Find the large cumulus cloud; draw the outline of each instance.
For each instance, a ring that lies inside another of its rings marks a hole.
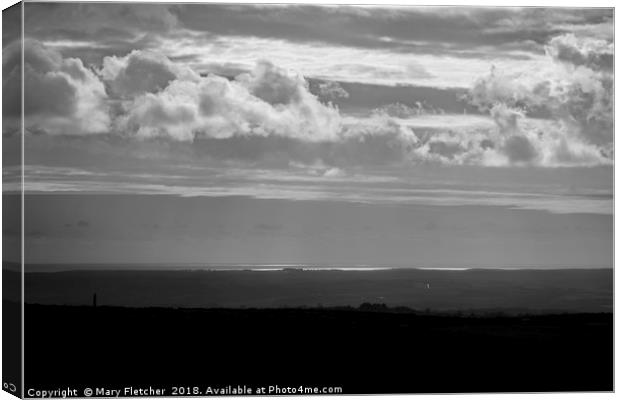
[[[502,138],[504,153],[511,161],[528,162],[545,165],[587,164],[610,163],[613,157],[613,77],[611,69],[612,44],[598,39],[577,38],[573,35],[564,35],[553,38],[547,47],[548,63],[535,70],[523,71],[517,74],[505,74],[493,68],[487,76],[480,78],[470,90],[469,101],[494,118]]]
[[[36,132],[43,131],[52,134],[91,134],[109,131],[110,120],[107,108],[107,96],[104,86],[94,72],[84,66],[81,60],[73,58],[64,58],[58,53],[45,47],[35,40],[24,40],[24,61],[23,70],[25,129]],[[21,62],[21,42],[14,42],[3,50],[3,88],[8,98],[18,98],[21,90],[20,72]],[[4,102],[3,113],[8,123],[19,118],[21,110],[20,102]]]
[[[161,65],[151,64],[151,69],[158,72],[154,74],[143,73],[147,78],[140,83],[141,93],[123,104],[123,114],[117,120],[117,130],[142,137],[165,136],[180,140],[192,140],[197,137],[225,138],[238,135],[278,136],[293,137],[313,141],[335,138],[340,130],[340,116],[338,110],[320,102],[308,89],[306,81],[300,76],[288,72],[265,61],[259,63],[251,73],[242,74],[233,80],[214,75],[199,77],[175,73],[174,80],[167,77],[171,70],[162,71]],[[170,79],[164,89],[159,87],[166,79]],[[119,72],[117,76],[125,75],[128,67]]]

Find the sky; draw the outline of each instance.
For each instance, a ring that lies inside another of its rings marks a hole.
[[[611,267],[613,252],[613,9],[573,8],[398,7],[278,5],[132,4],[126,3],[26,3],[24,12],[25,166],[27,257],[34,263],[290,263],[459,267]],[[19,102],[3,102],[4,191],[15,192],[20,171]],[[20,43],[17,25],[3,23],[3,94],[18,97],[20,86]]]

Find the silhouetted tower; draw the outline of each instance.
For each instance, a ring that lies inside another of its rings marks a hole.
[[[97,295],[95,292],[93,295],[93,307],[97,307]]]

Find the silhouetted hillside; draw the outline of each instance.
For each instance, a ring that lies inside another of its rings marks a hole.
[[[363,393],[477,392],[498,391],[609,391],[613,389],[613,343],[612,314],[577,314],[499,317],[468,317],[415,314],[369,304],[356,309],[307,308],[303,309],[207,309],[137,308],[26,305],[26,387],[53,388],[65,385],[119,387],[137,384],[223,386],[227,385],[342,386],[344,394]]]

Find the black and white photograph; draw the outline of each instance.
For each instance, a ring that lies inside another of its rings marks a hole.
[[[2,345],[3,391],[21,398],[118,397],[302,396],[614,392],[614,7],[608,6],[516,6],[381,4],[24,1],[2,11]]]

